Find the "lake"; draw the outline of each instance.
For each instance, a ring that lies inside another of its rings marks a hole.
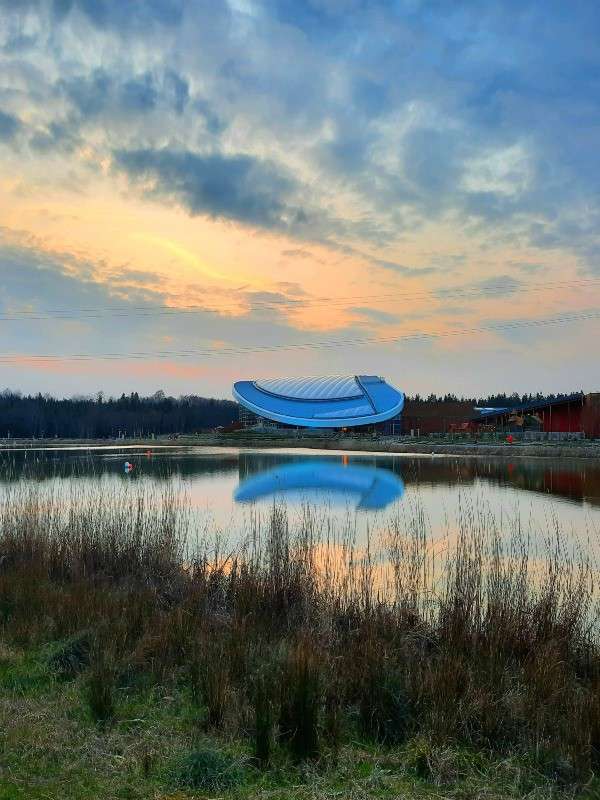
[[[465,516],[489,519],[506,536],[519,530],[534,554],[555,538],[567,554],[582,553],[595,565],[600,528],[600,464],[588,460],[514,459],[350,453],[293,449],[176,448],[133,449],[124,447],[7,450],[0,453],[0,498],[16,488],[37,486],[53,495],[100,491],[117,498],[123,490],[172,490],[189,509],[190,532],[208,537],[218,534],[233,546],[243,540],[261,515],[268,515],[274,504],[284,504],[291,522],[300,525],[310,507],[314,526],[329,531],[351,530],[359,543],[384,534],[391,524],[409,527],[417,517],[426,525],[432,543],[451,542]]]

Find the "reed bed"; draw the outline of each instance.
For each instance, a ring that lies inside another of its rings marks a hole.
[[[199,729],[246,742],[261,769],[284,753],[294,762],[333,758],[348,741],[374,742],[391,749],[421,736],[442,746],[466,744],[499,755],[527,753],[557,780],[580,786],[600,767],[600,654],[594,571],[586,560],[568,555],[556,531],[550,532],[544,553],[532,560],[527,535],[517,526],[505,531],[482,509],[463,508],[447,550],[441,555],[431,543],[422,511],[391,520],[373,541],[358,543],[351,522],[341,530],[306,506],[292,521],[286,509],[275,504],[268,515],[252,514],[248,539],[228,551],[194,530],[186,505],[175,493],[128,486],[112,494],[103,489],[54,494],[34,483],[10,488],[0,505],[0,624],[4,641],[22,648],[46,648],[52,669],[64,678],[84,681],[90,711],[102,726],[118,715],[120,694],[167,685],[187,694]]]

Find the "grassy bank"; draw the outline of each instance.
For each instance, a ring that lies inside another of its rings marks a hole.
[[[451,549],[442,557],[431,548],[422,516],[392,521],[379,542],[358,546],[350,530],[334,531],[308,509],[294,522],[277,506],[266,520],[256,517],[248,541],[231,552],[199,540],[191,549],[185,509],[173,496],[148,494],[130,486],[112,497],[97,491],[57,497],[38,487],[17,487],[0,507],[0,680],[1,694],[0,798],[176,797],[355,798],[545,798],[598,797],[600,758],[600,658],[592,569],[562,552],[559,537],[550,536],[547,551],[530,560],[526,538],[519,530],[503,531],[486,515],[465,508]]]

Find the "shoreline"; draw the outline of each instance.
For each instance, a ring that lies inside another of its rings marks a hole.
[[[600,441],[542,442],[513,443],[497,442],[440,441],[425,439],[414,441],[391,439],[378,440],[351,437],[333,438],[310,436],[299,437],[260,435],[251,436],[206,434],[194,436],[181,436],[176,439],[133,438],[124,440],[88,439],[16,439],[0,441],[0,453],[32,451],[101,449],[106,450],[166,450],[203,447],[251,449],[303,449],[332,450],[345,452],[384,453],[400,455],[432,455],[452,457],[498,457],[510,459],[519,458],[567,458],[600,459]]]

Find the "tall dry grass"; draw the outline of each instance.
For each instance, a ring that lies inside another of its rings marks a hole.
[[[527,536],[516,526],[506,532],[482,510],[463,508],[451,547],[441,556],[431,544],[422,512],[390,522],[382,537],[359,547],[350,524],[341,533],[306,507],[292,525],[284,507],[275,506],[268,517],[254,516],[249,539],[227,554],[213,550],[205,540],[189,546],[193,534],[185,504],[170,492],[158,494],[131,487],[112,495],[101,489],[56,495],[32,483],[7,492],[0,508],[0,623],[4,637],[26,647],[60,641],[58,664],[68,664],[70,672],[84,671],[96,718],[108,720],[118,711],[118,687],[173,683],[187,691],[197,712],[199,728],[253,737],[257,763],[267,764],[275,747],[286,747],[297,760],[335,753],[346,739],[361,737],[393,746],[417,734],[507,752],[528,752],[575,783],[600,767],[600,656],[593,570],[585,560],[570,558],[556,533],[550,531],[546,550],[532,560]]]

